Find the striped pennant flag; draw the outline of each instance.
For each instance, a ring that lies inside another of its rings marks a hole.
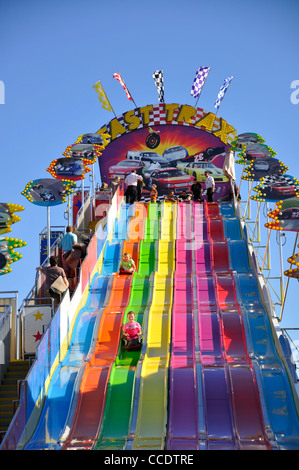
[[[99,80],[93,87],[96,91],[103,108],[108,111],[114,112],[114,111],[111,105],[103,88]]]
[[[222,86],[219,91],[217,99],[214,105],[214,107],[218,110],[226,92],[233,78],[233,76],[226,78],[223,85]]]
[[[210,67],[201,66],[196,72],[195,78],[192,87],[191,91],[191,95],[195,98],[197,98],[200,94],[204,85],[206,79],[210,71]]]
[[[121,76],[119,73],[114,73],[113,76],[113,78],[117,79],[120,83],[125,91],[126,95],[129,100],[133,101],[132,97]]]
[[[163,72],[162,70],[158,70],[154,72],[153,77],[158,91],[159,97],[159,102],[164,102],[164,89],[163,76]]]

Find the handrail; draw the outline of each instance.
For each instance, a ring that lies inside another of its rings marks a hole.
[[[0,312],[0,331],[8,316],[11,314],[12,310],[12,306],[8,304],[3,304],[5,305],[0,305],[0,309],[5,307],[5,308],[4,312]]]

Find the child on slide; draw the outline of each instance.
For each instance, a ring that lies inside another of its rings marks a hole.
[[[135,314],[133,311],[129,311],[127,315],[128,322],[123,325],[123,338],[125,342],[125,347],[128,349],[141,347],[141,341],[142,329],[139,323],[135,321]]]
[[[132,274],[135,272],[136,268],[135,262],[134,261],[129,253],[124,253],[122,262],[121,262],[119,271],[121,275],[122,274]]]

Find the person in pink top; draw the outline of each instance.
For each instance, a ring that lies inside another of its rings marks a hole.
[[[124,338],[126,344],[126,348],[136,347],[140,346],[140,342],[142,330],[140,325],[139,323],[135,321],[135,312],[132,311],[128,312],[127,317],[129,321],[123,325],[123,340]]]

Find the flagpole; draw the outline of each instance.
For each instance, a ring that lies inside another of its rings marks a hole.
[[[195,102],[195,107],[197,107],[197,104],[201,94],[204,86],[208,77],[208,76],[210,72],[210,67],[209,70],[204,80],[203,84],[201,88],[198,96],[197,99],[196,104]],[[199,70],[200,70],[199,68],[197,71],[196,74],[198,71]],[[196,78],[196,76],[194,80],[195,82]]]
[[[115,117],[116,118],[117,118],[116,114],[108,98],[107,99],[108,101],[113,113]]]
[[[138,107],[135,102],[132,95],[129,91],[128,88],[127,89],[129,93],[136,108]]]
[[[136,109],[138,107],[135,102],[132,95],[129,90],[127,86],[128,85],[125,85],[130,96],[131,96],[132,100],[135,105]]]
[[[113,74],[113,78],[117,79],[125,91],[128,99],[133,101],[137,109],[137,105],[134,100],[133,97],[124,81],[121,76],[118,72],[117,72]]]
[[[201,94],[204,86],[205,85],[205,81],[204,83],[197,98],[197,100],[195,104],[195,107],[197,107],[197,104]]]
[[[216,112],[215,115],[216,116],[220,107],[225,96],[230,86],[232,80],[231,80],[228,85],[223,96],[221,101],[220,102]]]

